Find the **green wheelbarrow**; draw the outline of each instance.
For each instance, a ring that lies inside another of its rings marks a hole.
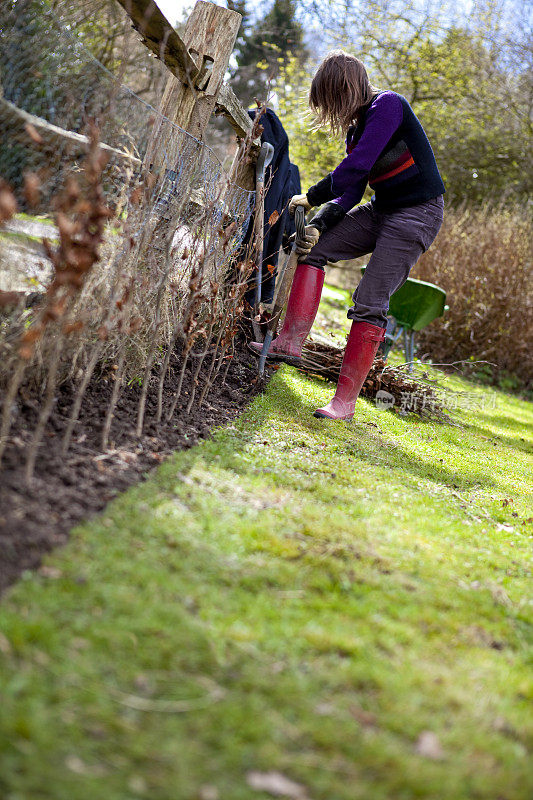
[[[443,289],[431,283],[411,278],[408,278],[404,284],[390,297],[389,318],[384,340],[378,352],[386,359],[392,346],[403,335],[405,359],[411,372],[414,358],[415,334],[444,313],[450,307],[446,305],[446,294]],[[361,267],[362,274],[367,268]]]

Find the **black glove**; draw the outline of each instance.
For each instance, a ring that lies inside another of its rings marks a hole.
[[[329,202],[324,205],[314,217],[310,220],[308,224],[319,230],[321,233],[337,224],[339,222],[345,217],[346,211],[338,204],[333,202]]]
[[[332,190],[332,175],[330,172],[326,177],[310,188],[307,192],[307,198],[311,206],[319,206],[329,201],[333,200],[335,196]]]

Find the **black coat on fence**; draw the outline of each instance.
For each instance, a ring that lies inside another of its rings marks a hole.
[[[271,109],[267,109],[260,120],[264,130],[261,136],[261,142],[268,142],[274,146],[273,158],[265,173],[265,185],[267,192],[265,197],[264,236],[262,271],[262,302],[269,303],[273,299],[279,251],[284,236],[290,236],[294,231],[294,223],[288,212],[288,202],[292,195],[301,193],[300,178],[298,167],[289,161],[289,139],[278,117]],[[275,210],[280,216],[273,225],[269,225],[269,219]],[[248,302],[253,306],[253,289],[247,295]],[[249,115],[253,120],[257,110],[248,110]],[[252,224],[247,233],[246,241],[248,241],[252,233]]]

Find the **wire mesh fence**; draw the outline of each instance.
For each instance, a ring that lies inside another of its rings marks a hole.
[[[102,428],[101,445],[106,447],[112,434],[113,415],[124,385],[133,380],[140,384],[137,433],[142,433],[147,413],[157,421],[204,402],[215,380],[227,366],[252,264],[242,254],[242,244],[254,205],[254,194],[232,183],[212,150],[157,112],[91,54],[88,32],[57,16],[45,0],[9,0],[0,5],[0,325],[0,385],[4,394],[0,454],[6,446],[21,387],[38,398],[39,410],[35,430],[26,438],[27,476],[31,477],[58,383],[69,378],[77,385],[64,434],[64,449],[67,453],[87,388],[96,372],[112,366],[114,387]],[[182,354],[172,399],[165,408],[165,386],[175,348]],[[155,130],[159,141],[157,169],[150,170],[145,160]],[[183,376],[194,365],[193,390],[182,398]]]

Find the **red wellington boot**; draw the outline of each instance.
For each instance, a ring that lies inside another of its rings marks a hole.
[[[281,331],[271,344],[268,356],[269,360],[283,361],[294,365],[300,363],[302,355],[302,347],[312,327],[319,306],[324,280],[324,270],[301,262],[296,269],[287,305],[287,310]],[[262,343],[250,342],[250,347],[255,353],[260,354],[262,349]]]
[[[314,412],[314,417],[348,420],[353,417],[356,400],[371,367],[379,345],[384,337],[385,329],[363,321],[353,321],[347,342],[335,396],[325,407],[319,409]]]

